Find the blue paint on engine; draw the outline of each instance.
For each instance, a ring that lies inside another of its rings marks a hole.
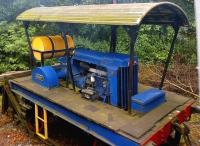
[[[128,82],[129,70],[129,55],[116,53],[107,53],[95,51],[83,48],[76,48],[73,56],[71,60],[73,76],[74,76],[75,85],[81,89],[85,87],[87,79],[92,76],[95,78],[95,82],[93,86],[95,92],[98,96],[102,98],[102,101],[109,101],[111,105],[115,106],[119,106],[123,108],[127,108],[128,90],[128,86],[129,80]],[[66,66],[66,57],[62,57],[57,60],[62,64],[56,67],[50,67],[51,72],[41,69],[46,67],[38,68],[41,70],[41,74],[53,76],[53,80],[51,78],[47,78],[42,82],[37,81],[33,77],[33,81],[45,87],[49,88],[58,87],[58,79],[62,78],[65,79],[67,71]],[[133,76],[134,74],[133,87],[133,95],[138,94],[138,59],[135,55],[134,59],[135,63],[134,64],[134,69]],[[80,63],[86,63],[89,68],[96,69],[98,72],[91,72],[88,68],[84,68]],[[32,75],[33,76],[39,72],[37,68],[33,70]],[[102,71],[106,73],[106,75],[101,75],[98,71]],[[44,82],[50,82],[47,80],[52,80],[50,81],[51,85]],[[52,83],[54,81],[57,83]],[[52,70],[55,70],[54,73]]]
[[[36,68],[32,71],[32,81],[44,87],[46,87],[50,89],[58,86],[59,84],[59,82],[57,74],[55,70],[50,66],[46,66],[42,67],[38,67]]]
[[[93,64],[97,65],[101,67],[113,68],[117,69],[119,67],[128,67],[129,59],[129,55],[116,53],[110,53],[100,52],[92,50],[81,48],[77,48],[73,57],[74,60],[77,60]]]
[[[146,90],[145,91],[133,96],[132,97],[132,109],[138,111],[142,113],[145,113],[150,111],[156,107],[164,102],[165,102],[165,92],[161,90],[154,88]]]
[[[120,107],[125,108],[127,107],[127,103],[128,93],[127,94],[128,86],[128,78],[129,70],[128,72],[129,62],[129,55],[116,53],[108,53],[100,52],[82,48],[77,48],[74,55],[72,59],[72,62],[73,66],[77,66],[73,63],[76,62],[85,62],[89,64],[93,65],[101,70],[103,70],[107,72],[107,78],[106,76],[108,83],[106,89],[104,88],[106,87],[98,86],[97,85],[96,90],[99,91],[99,95],[109,95],[110,99],[110,104],[116,106],[122,106]],[[137,94],[138,92],[138,59],[135,55],[134,60],[134,69],[133,76],[134,74],[133,87],[133,95]],[[125,82],[120,83],[119,80],[123,80],[123,78],[127,78],[123,81]],[[120,71],[122,72],[122,70],[126,70],[121,74],[120,75]],[[123,100],[124,104],[121,103]],[[77,67],[80,68],[82,67]],[[123,96],[122,94],[123,91]]]

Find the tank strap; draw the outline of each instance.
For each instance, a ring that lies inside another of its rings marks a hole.
[[[52,47],[52,53],[51,58],[53,58],[55,53],[55,48],[52,38],[48,36],[45,36],[50,40]]]
[[[67,55],[69,50],[68,45],[67,35],[66,36],[67,47],[66,45],[65,49],[65,54],[62,56],[66,56]],[[62,36],[62,38],[65,44],[65,40]]]

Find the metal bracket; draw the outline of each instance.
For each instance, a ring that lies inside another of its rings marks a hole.
[[[185,121],[181,126],[178,122],[174,122],[176,123],[173,123],[173,127],[175,131],[179,133],[179,134],[183,136],[185,143],[187,146],[191,146],[191,142],[189,136],[190,130],[187,124],[186,123]]]

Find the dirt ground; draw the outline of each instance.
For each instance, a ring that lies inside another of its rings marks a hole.
[[[190,130],[190,135],[191,141],[194,146],[200,146],[200,115],[196,114],[194,114],[191,119],[189,123],[189,125],[191,132]]]
[[[20,123],[16,120],[16,118],[11,116],[8,111],[8,113],[4,115],[0,113],[0,146],[45,146],[49,145],[45,143],[35,136],[29,136],[27,132],[24,127],[22,127]],[[86,141],[82,142],[80,141],[82,140],[78,137],[88,137],[85,134],[79,135],[71,133],[72,129],[68,127],[67,129],[63,130],[66,135],[64,136],[69,138],[63,138],[62,134],[53,137],[55,144],[59,146],[80,146],[80,144],[79,143],[85,143],[84,146],[87,142]],[[193,115],[191,120],[189,123],[191,129],[190,136],[193,145],[196,146],[200,146],[200,116],[198,115]],[[61,125],[60,123],[56,123],[53,127],[57,129],[56,125]],[[184,142],[182,139],[181,146],[185,146]],[[89,145],[92,145],[91,141],[88,141]],[[64,131],[71,131],[68,134]],[[91,136],[88,136],[89,139],[91,139]],[[79,141],[80,142],[78,143],[75,141]],[[63,127],[59,127],[61,128],[60,131]],[[0,99],[1,101],[1,96]],[[1,108],[1,103],[0,106]]]
[[[9,112],[3,115],[0,110],[0,145],[1,146],[47,146],[42,141],[35,137],[34,138],[28,135],[27,131],[25,129]],[[1,96],[0,98],[0,108],[1,110]]]
[[[40,139],[30,137],[27,133],[25,129],[19,124],[14,121],[13,120],[9,115],[2,115],[1,113],[0,118],[0,145],[3,146],[44,146],[46,145],[39,140]]]

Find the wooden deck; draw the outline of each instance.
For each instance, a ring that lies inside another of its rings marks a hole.
[[[36,94],[41,96],[46,99],[67,109],[77,114],[103,126],[123,135],[129,138],[135,139],[139,139],[155,126],[157,122],[167,115],[177,107],[182,105],[190,99],[171,92],[166,92],[166,96],[167,102],[166,102],[157,108],[148,113],[144,115],[138,114],[134,112],[132,115],[129,115],[128,112],[113,106],[103,103],[99,101],[92,101],[81,98],[80,94],[76,93],[69,89],[62,87],[60,87],[49,90],[38,85],[32,82],[30,76],[24,77],[11,80],[14,83]],[[142,85],[139,85],[140,91],[144,90],[146,87]]]

